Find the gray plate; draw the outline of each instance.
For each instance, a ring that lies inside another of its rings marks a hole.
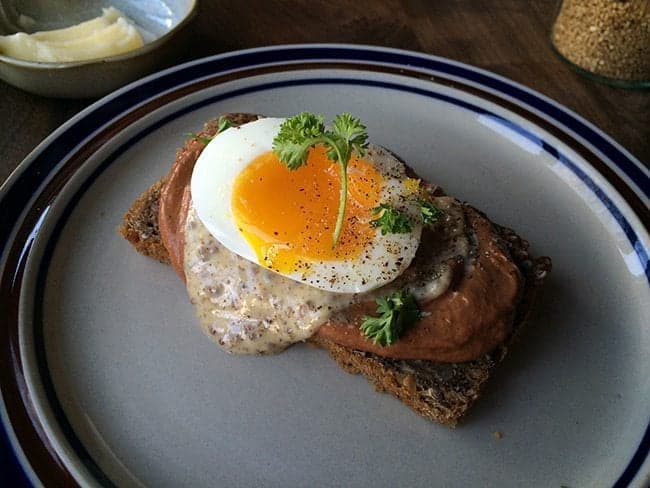
[[[7,293],[0,302],[21,315],[6,325],[18,333],[21,365],[29,399],[17,405],[6,398],[12,386],[3,384],[6,429],[33,480],[49,469],[26,439],[27,427],[12,420],[20,408],[33,409],[32,423],[41,441],[62,467],[51,476],[71,476],[81,485],[166,486],[644,486],[648,481],[648,414],[650,410],[650,296],[648,284],[647,169],[598,130],[559,105],[500,77],[451,61],[408,52],[352,46],[287,46],[235,53],[196,61],[138,82],[98,102],[65,125],[24,162],[0,193],[1,202],[23,209],[3,255],[3,284],[24,271],[16,304]],[[465,423],[455,431],[424,420],[392,397],[374,392],[363,378],[346,374],[323,352],[300,345],[274,357],[244,357],[225,354],[200,332],[182,285],[171,269],[135,253],[115,232],[132,199],[167,171],[178,146],[207,119],[228,110],[283,116],[306,110],[332,115],[348,110],[366,121],[372,141],[393,149],[428,179],[485,211],[494,221],[513,227],[530,241],[535,255],[550,255],[555,263],[522,339]]]

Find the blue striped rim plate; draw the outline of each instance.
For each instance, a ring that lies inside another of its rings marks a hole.
[[[194,61],[140,80],[101,100],[71,119],[34,150],[0,190],[2,409],[4,452],[14,484],[153,486],[253,485],[444,486],[644,486],[649,482],[650,334],[648,171],[640,162],[591,124],[551,100],[506,79],[463,64],[422,54],[367,46],[305,45],[246,50]],[[133,199],[166,172],[185,136],[219,113],[231,111],[285,115],[307,110],[332,115],[347,110],[363,119],[374,142],[390,147],[425,177],[528,238],[535,254],[552,256],[555,267],[540,295],[523,337],[464,424],[454,431],[428,422],[391,397],[374,392],[363,379],[343,373],[324,353],[299,345],[275,357],[240,357],[225,355],[200,334],[183,288],[169,268],[134,253],[115,231]]]

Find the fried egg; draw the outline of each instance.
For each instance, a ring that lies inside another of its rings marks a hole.
[[[420,221],[416,184],[407,176],[405,166],[387,150],[371,144],[362,158],[354,157],[348,163],[348,190],[344,224],[338,241],[334,244],[333,237],[339,206],[341,165],[328,160],[325,148],[317,145],[310,150],[307,164],[295,170],[289,170],[272,151],[272,142],[285,118],[265,118],[220,132],[205,148],[196,162],[191,181],[192,203],[200,220],[212,235],[231,252],[291,279],[322,290],[338,293],[356,293],[369,291],[393,281],[409,266],[418,247],[422,228]],[[387,204],[410,217],[413,227],[409,233],[384,233],[370,223],[378,216],[372,211],[381,204]]]

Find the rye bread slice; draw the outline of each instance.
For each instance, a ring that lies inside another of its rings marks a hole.
[[[311,344],[326,349],[335,361],[349,373],[362,374],[368,379],[377,391],[390,393],[424,417],[454,428],[465,415],[478,397],[499,364],[504,360],[510,347],[521,330],[537,289],[551,267],[550,259],[545,257],[534,259],[528,254],[528,243],[510,229],[493,224],[495,235],[508,250],[525,278],[525,283],[522,300],[518,308],[510,336],[500,345],[491,352],[476,360],[459,363],[449,363],[420,360],[396,360],[341,346],[316,335],[309,340]],[[136,199],[124,216],[120,231],[121,235],[133,245],[138,252],[168,264],[170,256],[163,244],[158,228],[158,214],[160,190],[164,182],[164,178],[154,184]],[[205,125],[203,134],[212,132],[216,123],[212,121]]]
[[[170,257],[162,241],[159,230],[158,221],[159,203],[160,193],[165,181],[164,177],[155,183],[135,200],[124,216],[119,231],[122,236],[133,245],[138,252],[155,259],[165,264],[170,264]]]

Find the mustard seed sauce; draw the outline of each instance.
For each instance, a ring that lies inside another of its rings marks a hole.
[[[257,354],[277,353],[294,343],[307,340],[325,322],[354,303],[373,301],[375,297],[387,295],[400,288],[408,287],[418,300],[431,300],[443,294],[453,281],[454,269],[450,262],[471,263],[471,245],[467,233],[462,208],[459,202],[449,197],[438,197],[433,203],[444,211],[444,215],[434,227],[423,234],[423,239],[412,266],[392,283],[367,293],[359,294],[345,294],[323,291],[292,280],[245,259],[226,249],[209,233],[198,218],[194,209],[190,206],[185,224],[184,269],[188,293],[195,308],[204,332],[230,353]]]

